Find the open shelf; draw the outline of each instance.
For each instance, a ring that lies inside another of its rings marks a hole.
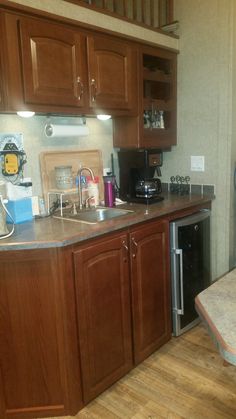
[[[176,75],[177,53],[160,48],[143,47],[139,51],[140,67],[139,111],[137,116],[118,119],[114,119],[114,146],[122,148],[150,148],[169,149],[176,144],[176,105],[177,101],[176,94]]]

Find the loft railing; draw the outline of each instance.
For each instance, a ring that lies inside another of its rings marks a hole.
[[[173,0],[66,0],[66,1],[98,11],[104,14],[108,14],[143,26],[147,26],[153,29],[159,29],[163,26],[173,23]]]

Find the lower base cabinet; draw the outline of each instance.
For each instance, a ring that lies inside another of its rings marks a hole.
[[[161,221],[148,223],[131,230],[130,234],[119,233],[84,246],[74,252],[74,263],[77,303],[82,377],[82,382],[85,404],[91,400],[130,370],[134,365],[139,363],[170,339],[171,331],[170,286],[169,263],[169,243],[168,222]]]
[[[79,343],[81,359],[83,394],[84,392],[84,402],[87,403],[125,374],[131,369],[133,364],[132,357],[131,318],[129,274],[128,251],[128,242],[126,234],[120,234],[83,246],[73,253],[74,261],[76,291],[79,329]]]
[[[20,250],[0,253],[0,419],[47,417],[76,414],[86,404],[124,375],[164,343],[171,337],[170,318],[170,296],[168,222],[162,221],[152,221],[130,229],[92,240],[84,244],[55,249]]]
[[[169,257],[169,224],[165,221],[159,221],[147,224],[141,227],[134,228],[130,233],[131,265],[132,308],[133,317],[134,361],[136,365],[143,360],[171,338],[171,315]]]
[[[25,250],[10,252],[0,252],[0,418],[33,418],[41,416],[47,417],[74,414],[82,407],[82,399],[79,358],[77,346],[77,336],[75,310],[75,304],[73,304],[73,278],[69,268],[67,251],[62,249],[58,253],[56,249],[40,249],[38,250]]]

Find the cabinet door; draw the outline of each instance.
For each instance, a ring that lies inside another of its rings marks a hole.
[[[73,285],[69,278],[63,279],[57,269],[57,255],[55,250],[33,250],[13,252],[1,252],[0,259],[0,328],[1,334],[0,357],[0,375],[1,379],[0,396],[0,406],[1,418],[14,418],[48,416],[56,416],[76,413],[82,405],[82,400],[79,376],[79,366],[78,361],[74,356],[73,368],[68,372],[68,366],[72,361],[73,354],[77,352],[76,339],[73,323],[74,317],[70,317],[70,326],[66,325],[69,321],[66,310],[65,295],[70,293]],[[72,312],[73,300],[66,304]],[[66,291],[62,289],[66,280]]]
[[[168,222],[154,222],[145,226],[133,229],[130,236],[131,260],[132,288],[133,310],[134,340],[134,352],[135,364],[139,363],[164,343],[170,339],[171,335],[170,281],[169,264],[169,243]]]
[[[85,107],[86,95],[85,87],[87,83],[86,78],[86,70],[85,39],[80,33],[62,26],[52,23],[48,23],[38,20],[23,18],[19,22],[21,41],[21,55],[23,74],[23,82],[25,103],[29,104],[54,105]]]
[[[137,54],[136,50],[125,42],[115,40],[111,38],[99,36],[88,36],[87,46],[88,50],[89,81],[90,97],[90,106],[97,109],[98,114],[101,110],[117,109],[124,110],[135,110],[137,102],[136,98],[137,86]]]
[[[4,108],[4,100],[3,83],[3,73],[1,63],[1,54],[0,57],[0,110],[3,110]],[[1,49],[1,45],[0,47]]]
[[[127,242],[127,236],[122,234],[111,238],[104,239],[80,249],[74,252],[74,264],[77,298],[79,337],[82,371],[82,379],[85,403],[91,400],[131,369],[132,365],[131,332],[131,318]]]
[[[3,44],[4,40],[3,27],[3,20],[1,12],[0,15],[0,110],[3,110],[4,108],[4,82],[3,63]]]

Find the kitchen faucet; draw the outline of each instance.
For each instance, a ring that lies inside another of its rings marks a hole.
[[[92,170],[88,167],[80,167],[77,173],[78,179],[78,185],[79,203],[79,209],[81,210],[83,208],[82,197],[81,177],[83,171],[85,170],[89,172],[91,176],[93,182],[95,179],[94,174]]]

